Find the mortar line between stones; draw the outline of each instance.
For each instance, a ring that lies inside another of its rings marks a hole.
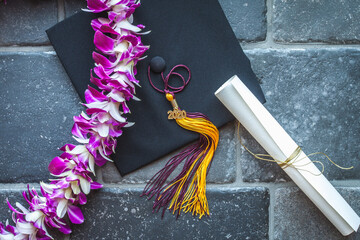
[[[213,188],[218,188],[220,187],[225,189],[229,189],[245,187],[262,187],[269,188],[274,187],[278,188],[285,187],[296,187],[295,183],[291,181],[287,182],[244,182],[240,180],[241,181],[236,181],[232,183],[207,183],[208,187]],[[335,187],[360,187],[360,180],[333,180],[329,182]],[[124,182],[112,183],[108,183],[104,182],[104,187],[108,187],[111,188],[113,187],[118,188],[141,187],[145,187],[146,183],[128,183]],[[1,183],[0,185],[0,189],[2,187]]]
[[[339,44],[319,43],[278,43],[266,41],[262,41],[262,42],[251,43],[243,42],[240,43],[242,47],[244,50],[259,49],[263,49],[267,50],[272,49],[280,49],[278,50],[287,49],[335,49],[360,48],[360,44],[343,44],[337,43]]]
[[[269,183],[257,182],[253,183],[239,182],[238,183],[235,182],[231,183],[207,183],[208,188],[217,188],[230,189],[246,187],[252,187],[250,188],[257,187],[263,187],[267,188],[272,186],[285,187],[292,187],[296,185],[292,182],[274,183]],[[138,187],[140,188],[145,187],[146,183],[104,183],[104,187],[115,188],[120,188]]]
[[[210,188],[217,188],[230,189],[239,188],[252,187],[250,188],[258,187],[262,187],[266,188],[277,187],[281,188],[286,187],[298,187],[292,182],[281,182],[283,183],[275,182],[268,183],[264,182],[257,182],[251,183],[247,182],[237,183],[209,183],[206,185]],[[14,190],[18,189],[19,190],[27,188],[27,184],[31,187],[39,188],[40,186],[38,182],[32,182],[32,183],[0,183],[0,190]],[[145,187],[146,183],[123,183],[103,183],[104,188],[118,188],[123,189],[121,188],[137,187],[141,188]],[[360,188],[360,181],[344,180],[339,181],[329,181],[335,187],[343,187],[350,188],[348,187]]]
[[[278,50],[288,50],[309,49],[353,49],[360,50],[360,44],[348,45],[341,45],[319,44],[274,44],[273,46],[269,46],[269,44],[265,42],[260,42],[256,43],[240,43],[245,51],[258,49],[261,50],[267,50],[271,49]],[[55,52],[51,45],[43,45],[41,46],[0,46],[0,52]]]
[[[96,177],[96,181],[102,184],[106,183],[103,181],[103,168],[99,167],[96,166],[95,169]]]
[[[208,183],[207,185],[211,188],[219,188],[229,189],[245,187],[262,187],[269,188],[274,187],[278,188],[285,187],[296,187],[295,183],[291,181],[287,182],[245,182],[241,181],[236,181],[232,183]],[[26,188],[28,184],[32,187],[38,188],[40,186],[38,182],[30,182],[32,183],[0,183],[0,190],[8,190],[21,189]],[[336,187],[351,187],[360,188],[360,179],[358,180],[333,180],[329,182]],[[143,187],[145,187],[146,183],[126,183],[122,182],[114,183],[110,183],[102,182],[104,187],[115,188]]]
[[[28,184],[29,184],[30,187],[39,188],[40,186],[40,184],[35,182],[33,183],[0,183],[0,190],[21,190],[26,189]]]
[[[58,22],[59,22],[65,19],[65,5],[64,0],[58,0]]]
[[[277,187],[275,186],[270,186],[268,187],[269,191],[269,196],[270,200],[269,209],[269,226],[268,232],[269,236],[269,240],[273,240],[274,238],[274,215],[275,197],[275,191]]]
[[[266,0],[266,9],[267,7],[266,22],[267,32],[265,41],[267,45],[272,45],[274,44],[273,39],[273,28],[272,24],[273,16],[273,1],[275,0]]]
[[[12,52],[16,53],[23,52],[53,52],[55,55],[55,52],[52,46],[48,45],[46,46],[0,46],[0,53],[4,52]]]
[[[237,125],[238,121],[235,121],[234,125],[235,129],[234,133],[235,145],[236,150],[235,148],[236,168],[236,173],[234,185],[240,185],[243,183],[241,163],[241,150],[239,142],[237,135]]]

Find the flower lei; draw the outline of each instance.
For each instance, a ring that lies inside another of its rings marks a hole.
[[[51,179],[49,184],[40,181],[41,195],[33,188],[23,192],[23,196],[28,204],[28,209],[16,201],[14,208],[7,199],[8,207],[12,210],[12,219],[16,226],[10,225],[8,219],[5,224],[0,223],[0,239],[15,239],[53,239],[48,232],[47,228],[57,229],[65,234],[70,234],[71,230],[64,218],[66,214],[72,224],[80,224],[84,222],[84,217],[78,205],[84,205],[87,201],[86,195],[93,189],[100,189],[102,185],[92,180],[91,175],[95,175],[95,164],[102,167],[107,161],[111,161],[110,156],[116,148],[116,138],[122,134],[122,128],[132,126],[122,115],[131,112],[125,103],[131,99],[135,99],[135,86],[139,82],[134,78],[137,72],[135,66],[145,51],[149,48],[141,43],[140,33],[144,25],[132,25],[134,10],[141,5],[138,0],[87,0],[88,11],[95,13],[107,11],[109,17],[92,20],[91,25],[95,31],[94,41],[97,51],[92,53],[95,65],[91,72],[90,81],[99,88],[101,92],[89,86],[85,93],[85,97],[87,110],[74,118],[74,124],[72,130],[73,137],[80,145],[67,144],[60,148],[63,153],[51,161],[48,168],[50,172],[57,179]]]

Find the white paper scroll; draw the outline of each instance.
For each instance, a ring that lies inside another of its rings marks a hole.
[[[259,143],[273,158],[282,162],[286,161],[294,152],[299,147],[274,118],[265,108],[242,82],[237,76],[233,76],[218,89],[215,93],[216,96]],[[282,168],[299,187],[313,202],[344,236],[348,235],[357,230],[360,224],[360,218],[355,212],[305,154],[301,151],[297,159],[293,160],[294,165]],[[297,168],[295,166],[302,166]]]

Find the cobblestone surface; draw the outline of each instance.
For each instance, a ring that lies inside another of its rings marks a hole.
[[[360,128],[359,124],[360,114],[360,71],[360,26],[360,5],[358,0],[316,0],[310,1],[292,0],[218,0],[236,35],[246,48],[246,52],[259,79],[267,99],[266,107],[306,153],[323,151],[341,166],[354,166],[353,170],[340,170],[321,157],[325,167],[325,176],[337,186],[347,186],[337,188],[357,213],[360,213]],[[275,239],[331,239],[360,239],[359,233],[344,238],[299,189],[293,186],[286,174],[275,164],[257,160],[242,148],[236,132],[237,123],[233,122],[220,130],[220,142],[208,178],[207,196],[211,215],[200,220],[185,213],[178,220],[168,212],[161,221],[161,214],[152,213],[152,201],[139,197],[145,184],[165,163],[173,154],[122,178],[113,164],[109,163],[97,172],[105,186],[102,190],[94,191],[88,196],[88,204],[82,207],[85,218],[85,224],[72,226],[73,234],[69,237],[53,232],[54,239]],[[47,168],[52,158],[60,154],[57,148],[68,142],[74,142],[71,138],[72,117],[83,110],[79,99],[59,61],[53,52],[43,52],[47,47],[36,47],[36,45],[50,45],[44,30],[57,23],[58,17],[68,17],[87,6],[84,0],[8,0],[6,5],[0,0],[0,139],[0,222],[11,221],[11,215],[6,203],[6,197],[14,204],[17,200],[25,205],[21,195],[23,183],[33,183],[50,178]],[[240,136],[244,144],[255,153],[266,153],[244,128],[240,128]]]

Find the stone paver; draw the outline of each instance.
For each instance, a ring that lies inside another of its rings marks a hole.
[[[349,239],[353,240],[360,239],[360,233],[354,233],[347,237],[343,237],[340,233],[320,211],[306,196],[303,192],[296,187],[292,187],[290,188],[280,188],[276,190],[275,196],[274,219],[274,239],[285,239],[289,240],[306,239],[332,240]],[[345,187],[341,188],[336,188],[339,192],[354,210],[359,214],[360,212],[360,188],[350,187]]]
[[[0,127],[0,182],[37,182],[41,180],[45,180],[50,177],[47,167],[52,158],[62,153],[57,149],[67,143],[75,143],[71,136],[72,119],[74,115],[79,115],[83,109],[80,100],[56,56],[52,54],[29,53],[7,54],[0,54],[0,81],[1,85],[0,92]]]
[[[211,213],[210,217],[203,217],[201,220],[188,214],[182,215],[176,221],[176,217],[166,212],[163,221],[160,213],[152,213],[152,202],[140,197],[141,189],[121,190],[114,188],[109,188],[96,192],[90,197],[89,202],[83,209],[84,215],[87,220],[81,225],[75,227],[70,239],[84,239],[91,235],[93,239],[211,239],[268,239],[268,211],[269,201],[267,189],[258,187],[256,188],[222,189],[209,189],[207,196]]]
[[[65,13],[66,17],[69,17],[74,14],[80,11],[82,10],[80,9],[85,9],[87,8],[87,4],[86,1],[82,0],[65,0]]]
[[[266,37],[266,15],[267,11],[266,6],[266,0],[254,0],[250,1],[244,0],[219,0],[227,18],[230,23],[237,38],[243,41],[251,42],[260,41],[264,41]],[[65,8],[67,17],[81,10],[81,8],[86,8],[86,2],[79,0],[65,0]],[[136,18],[136,11],[135,16]]]
[[[269,50],[256,49],[246,52],[258,77],[262,79],[262,87],[267,99],[265,106],[293,138],[303,149],[305,153],[324,152],[330,156],[339,166],[355,166],[353,170],[342,170],[331,164],[326,158],[319,156],[310,157],[314,160],[321,160],[325,166],[325,174],[330,180],[355,179],[360,179],[360,166],[359,161],[360,153],[359,136],[360,128],[359,122],[360,116],[360,98],[358,93],[360,89],[360,74],[358,70],[360,66],[360,51],[354,48],[331,48],[327,49]],[[264,163],[252,163],[257,160],[248,154],[243,154],[240,160],[243,171],[243,180],[248,181],[280,181],[285,178],[283,174],[278,174],[279,170],[278,166]],[[258,150],[257,143],[249,143],[249,148]]]
[[[266,0],[219,0],[219,1],[230,24],[237,38],[243,41],[251,42],[260,41],[264,41],[266,37],[266,15],[267,11],[266,6]]]
[[[44,1],[36,0],[32,1],[26,0],[11,0],[6,3],[0,2],[0,45],[40,45],[49,44],[49,41],[45,33],[45,30],[57,23],[57,1]]]
[[[272,24],[274,32],[274,40],[280,42],[317,42],[340,43],[360,43],[360,25],[358,24],[360,21],[360,5],[358,0],[315,0],[311,1],[297,0],[288,1],[286,0],[274,0],[273,10],[274,12],[273,20]]]

